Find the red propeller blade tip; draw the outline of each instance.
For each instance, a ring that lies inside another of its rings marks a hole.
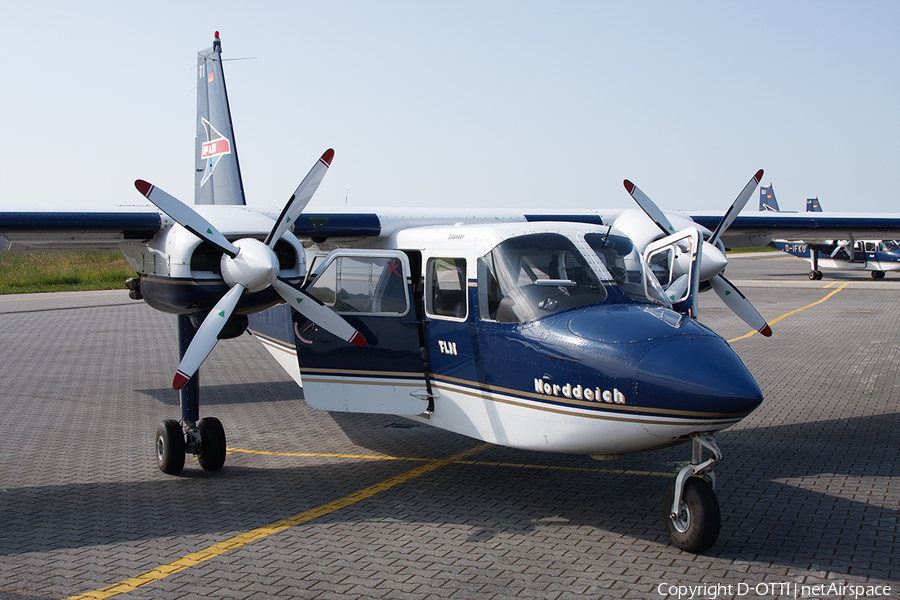
[[[367,341],[363,335],[356,330],[353,335],[348,341],[352,344],[359,347],[364,347],[367,345]]]
[[[764,169],[760,169],[753,178],[756,180],[757,184],[761,182],[764,173]]]
[[[765,324],[764,327],[759,330],[760,334],[766,337],[771,337],[772,335],[772,331],[768,324]]]
[[[153,188],[153,185],[143,180],[138,179],[134,183],[135,187],[140,193],[146,197],[148,197],[151,192]]]
[[[334,156],[334,149],[328,149],[321,157],[320,160],[329,168]]]
[[[179,371],[177,371],[173,381],[173,387],[175,390],[179,390],[191,379]]]
[[[628,180],[626,178],[623,183],[625,187],[629,194],[633,194],[632,193],[635,188],[634,184]]]

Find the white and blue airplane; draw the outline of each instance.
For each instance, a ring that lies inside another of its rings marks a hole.
[[[882,279],[888,271],[900,271],[900,244],[894,240],[856,240],[852,236],[843,240],[829,239],[811,243],[801,240],[778,239],[771,241],[769,245],[787,253],[809,261],[810,265],[809,280],[821,280],[823,276],[820,268],[829,268],[855,270],[870,270],[872,279]],[[760,211],[781,212],[774,194],[773,185],[760,187]],[[807,213],[823,213],[821,204],[818,198],[807,199]]]
[[[194,205],[185,204],[149,182],[137,180],[134,187],[157,208],[132,210],[0,211],[0,235],[19,246],[67,248],[119,247],[138,276],[127,282],[132,297],[177,317],[180,358],[172,385],[180,391],[181,415],[160,424],[156,437],[156,460],[163,473],[181,472],[187,453],[195,454],[203,470],[221,470],[226,459],[225,429],[217,418],[200,415],[198,369],[218,342],[251,331],[303,388],[305,401],[313,408],[332,411],[395,414],[484,441],[522,449],[584,454],[601,459],[685,443],[691,446],[690,463],[680,470],[665,500],[665,523],[675,546],[698,553],[714,545],[721,527],[713,467],[723,457],[714,435],[747,416],[763,401],[761,389],[726,340],[697,321],[699,291],[711,288],[755,331],[771,336],[769,324],[722,274],[727,265],[724,248],[766,244],[780,232],[806,232],[810,224],[775,214],[763,221],[738,215],[763,176],[757,171],[724,215],[664,213],[630,180],[624,186],[640,208],[543,212],[383,209],[310,213],[304,210],[333,160],[333,150],[325,151],[283,206],[266,209],[246,206],[222,66],[218,32],[211,47],[198,53],[198,102]],[[833,232],[867,224],[852,219],[830,222]],[[876,226],[900,234],[900,218]]]

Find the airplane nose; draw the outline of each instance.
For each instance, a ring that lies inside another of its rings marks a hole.
[[[719,337],[682,335],[663,340],[643,356],[635,373],[636,391],[643,405],[702,413],[724,417],[744,417],[760,405],[763,399],[761,389],[742,361],[726,342]]]

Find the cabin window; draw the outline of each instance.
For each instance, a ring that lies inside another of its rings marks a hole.
[[[504,241],[478,261],[479,313],[481,319],[502,322],[525,322],[564,310],[603,302],[607,296],[606,291],[589,265],[570,240],[559,234],[548,233],[521,236]]]
[[[308,293],[339,313],[351,314],[402,315],[408,311],[408,299],[403,265],[399,257],[354,255],[350,256],[338,255],[333,258],[307,289]]]
[[[427,261],[426,280],[426,313],[433,316],[465,319],[467,315],[467,289],[466,260],[461,258],[432,258]]]

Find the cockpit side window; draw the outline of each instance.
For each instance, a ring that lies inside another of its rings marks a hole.
[[[466,319],[467,314],[467,294],[468,282],[466,272],[466,260],[461,258],[432,258],[427,261],[426,292],[426,313],[432,316]]]
[[[591,233],[584,236],[585,240],[594,251],[614,280],[617,286],[628,296],[636,301],[657,303],[669,307],[670,305],[658,281],[646,264],[630,238],[619,234],[608,232],[604,234]],[[665,274],[666,282],[671,275]]]
[[[506,240],[478,261],[479,316],[483,320],[514,323],[525,322],[564,310],[601,302],[606,299],[606,292],[589,265],[570,240],[559,234],[548,233],[527,235]]]

